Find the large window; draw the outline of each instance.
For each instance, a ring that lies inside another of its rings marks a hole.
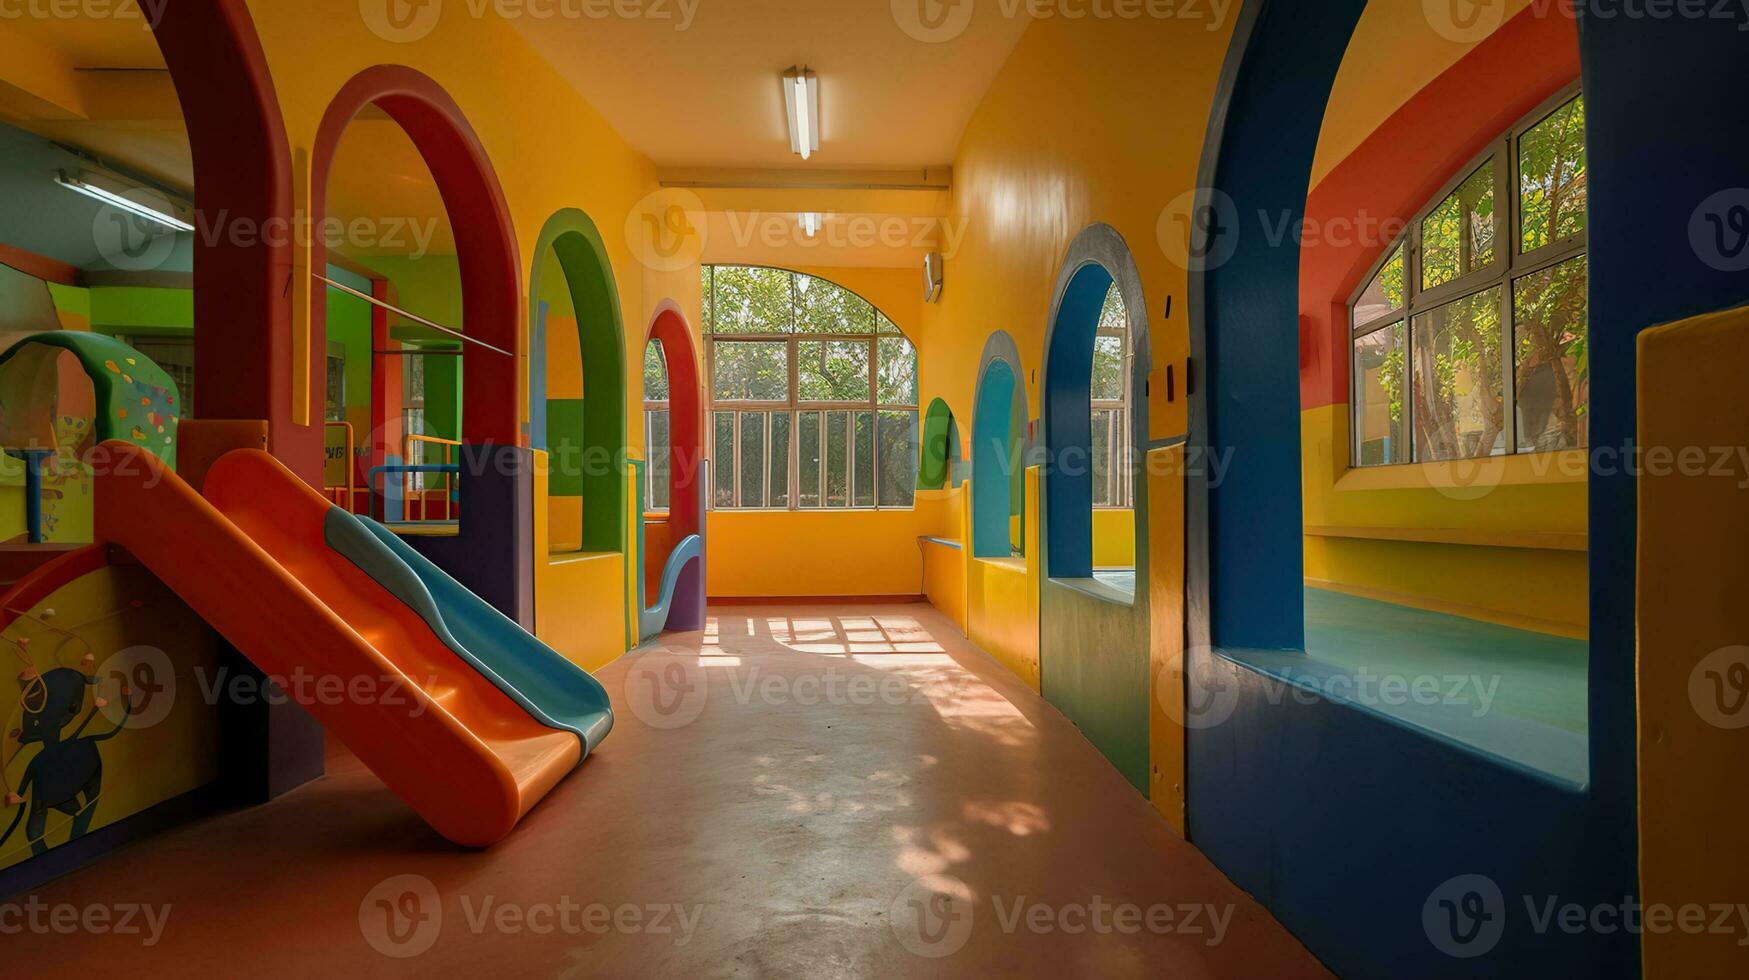
[[[839,509],[913,506],[918,456],[917,359],[914,347],[888,318],[855,294],[822,279],[778,269],[738,266],[705,266],[702,271],[706,346],[710,381],[711,507],[723,509]]]
[[[1392,248],[1352,304],[1353,463],[1357,466],[1410,463],[1583,448],[1588,440],[1587,281],[1586,237],[1587,175],[1583,97],[1571,94],[1503,135],[1481,159],[1466,167]]]

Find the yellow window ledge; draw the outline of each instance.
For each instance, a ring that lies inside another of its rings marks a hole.
[[[1467,546],[1581,552],[1588,551],[1588,536],[1586,532],[1573,532],[1460,528],[1331,526],[1304,526],[1304,533],[1309,536],[1445,544]]]
[[[562,551],[549,554],[548,559],[548,565],[572,564],[620,557],[618,552],[602,552]]]
[[[1462,499],[1478,499],[1497,486],[1584,484],[1588,478],[1589,456],[1588,450],[1576,449],[1555,452],[1515,454],[1460,460],[1347,468],[1335,481],[1337,492],[1408,489],[1433,490]]]
[[[1016,556],[1007,558],[997,557],[982,557],[973,559],[986,568],[1025,575],[1027,570],[1025,559],[1021,557]]]

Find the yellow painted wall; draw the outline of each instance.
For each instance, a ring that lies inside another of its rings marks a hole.
[[[1749,509],[1744,506],[1745,471],[1740,457],[1715,472],[1701,447],[1749,447],[1749,393],[1741,383],[1742,367],[1749,362],[1749,310],[1740,309],[1645,331],[1639,338],[1639,440],[1647,461],[1639,480],[1639,729],[1641,899],[1648,908],[1738,903],[1749,876],[1749,841],[1741,831],[1749,805],[1749,784],[1742,779],[1745,733],[1749,729],[1749,658],[1743,612],[1749,605],[1749,580],[1741,572],[1749,542]],[[1641,940],[1645,977],[1741,976],[1745,957],[1738,930],[1719,931],[1648,930]]]
[[[970,547],[965,532],[969,494],[965,485],[937,490],[920,490],[916,496],[916,507],[923,533],[936,541],[926,541],[922,547],[924,583],[923,595],[950,619],[964,632],[967,628],[966,603],[966,568]],[[953,541],[958,547],[949,546],[939,541]]]
[[[1135,566],[1135,511],[1131,509],[1096,508],[1092,513],[1092,552],[1094,566],[1100,568],[1127,568]]]
[[[302,186],[307,187],[308,157],[320,120],[334,94],[357,72],[377,64],[404,64],[431,76],[456,100],[489,155],[505,195],[518,243],[525,292],[539,234],[547,218],[562,208],[577,207],[590,215],[602,231],[625,310],[628,334],[640,333],[659,297],[646,293],[644,272],[625,236],[624,223],[638,201],[656,188],[653,166],[626,143],[576,90],[528,45],[512,24],[496,17],[471,18],[462,11],[445,11],[430,34],[413,43],[396,43],[373,34],[353,0],[318,0],[297,4],[253,0],[249,4],[274,80]],[[627,343],[627,371],[641,363],[641,351]]]
[[[1355,30],[1332,87],[1312,170],[1310,185],[1314,187],[1390,115],[1406,103],[1420,88],[1456,63],[1487,36],[1472,38],[1434,31],[1424,5],[1413,0],[1388,0],[1368,4]],[[1506,0],[1502,3],[1476,4],[1476,13],[1483,18],[1498,17],[1501,24],[1528,6],[1533,0]]]
[[[1046,323],[1058,270],[1071,239],[1092,222],[1108,222],[1127,240],[1141,274],[1152,333],[1153,391],[1164,392],[1164,365],[1183,361],[1189,347],[1185,316],[1186,271],[1170,259],[1157,234],[1163,215],[1182,191],[1195,187],[1212,95],[1233,26],[1191,19],[1040,19],[1029,27],[971,119],[954,161],[951,221],[963,223],[963,244],[946,259],[942,303],[922,308],[923,402],[943,396],[958,419],[971,420],[980,353],[990,333],[1003,328],[1015,337],[1024,365],[1029,417],[1036,417]],[[1151,398],[1151,436],[1160,439],[1185,431],[1185,401]],[[1163,315],[1168,295],[1174,297],[1172,318]]]
[[[1024,480],[1026,532],[1024,555],[1007,558],[971,558],[967,567],[967,632],[968,638],[1036,690],[1040,689],[1039,643],[1040,639],[1040,576],[1037,547],[1039,522],[1039,468],[1028,467]]]
[[[1008,330],[1020,348],[1028,418],[1037,417],[1044,345],[1055,279],[1071,239],[1093,222],[1109,223],[1125,238],[1140,272],[1150,325],[1152,365],[1149,433],[1152,440],[1178,436],[1187,428],[1185,399],[1166,400],[1165,366],[1175,364],[1180,394],[1188,345],[1182,241],[1160,236],[1180,195],[1195,187],[1213,93],[1234,24],[1195,19],[1051,19],[1032,23],[975,111],[955,157],[949,220],[960,224],[964,244],[946,256],[943,301],[921,311],[922,402],[944,397],[958,420],[970,426],[981,351],[993,330]],[[967,573],[967,625],[970,638],[1036,688],[1039,678],[1038,482],[1035,468],[1027,473],[1025,560],[971,560]],[[1157,581],[1180,582],[1183,554],[1177,525],[1154,520],[1151,571]],[[1151,589],[1151,619],[1162,636],[1182,629],[1180,602]],[[1110,512],[1094,518],[1106,533],[1122,518]],[[1112,557],[1111,564],[1132,564],[1134,545]],[[1157,497],[1158,474],[1137,491]]]
[[[716,511],[708,512],[707,594],[711,597],[921,595],[924,588],[919,536],[924,534],[925,521],[916,510],[844,511]]]
[[[1186,834],[1186,736],[1183,724],[1185,691],[1183,610],[1184,606],[1183,546],[1185,449],[1182,444],[1149,452],[1148,472],[1162,474],[1149,485],[1150,547],[1150,594],[1154,615],[1150,621],[1150,678],[1149,729],[1150,756],[1149,795],[1151,803],[1181,835]]]
[[[630,613],[624,599],[629,574],[624,556],[618,553],[551,553],[549,534],[549,498],[546,491],[550,457],[546,452],[534,451],[533,509],[535,569],[535,635],[582,668],[593,671],[611,662],[626,651],[626,618]]]

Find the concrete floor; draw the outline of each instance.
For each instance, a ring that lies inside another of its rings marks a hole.
[[[1176,978],[1326,976],[1319,964],[1273,919],[1174,833],[1066,720],[925,605],[717,607],[705,633],[670,636],[660,648],[622,658],[600,674],[614,697],[618,724],[601,749],[533,811],[513,837],[485,853],[447,845],[342,750],[334,750],[329,776],[270,805],[214,817],[134,846],[36,892],[40,905],[125,911],[132,902],[163,915],[159,942],[144,948],[142,935],[7,935],[1,948],[10,977],[111,971],[150,976],[590,976],[749,977],[1168,976]]]

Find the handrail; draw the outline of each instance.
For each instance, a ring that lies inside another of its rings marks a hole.
[[[474,337],[467,336],[461,331],[441,324],[413,313],[379,298],[327,277],[311,272],[312,278],[377,307],[450,336],[465,343],[470,343],[506,356],[515,356],[512,352]]]
[[[340,498],[343,493],[347,499],[343,505],[348,512],[354,512],[356,508],[357,487],[353,484],[353,463],[355,451],[355,431],[353,425],[348,421],[329,420],[324,422],[325,429],[338,427],[344,431],[344,484],[337,486],[324,485],[323,490],[324,494],[330,496],[337,505],[342,505]]]
[[[454,465],[454,450],[463,445],[460,441],[408,432],[403,439],[403,460],[410,462],[414,458],[413,448],[416,443],[443,446],[443,465]],[[452,498],[456,488],[446,471],[443,492],[443,521],[453,520]],[[420,514],[418,519],[422,521],[429,520],[428,508],[430,503],[421,487],[418,499]],[[407,472],[403,479],[403,501],[412,499],[411,472]],[[408,519],[412,519],[409,512]]]
[[[461,469],[458,464],[439,465],[431,464],[412,465],[406,464],[383,464],[372,468],[367,473],[367,490],[370,494],[370,513],[376,514],[376,483],[379,476],[391,473],[405,474],[414,473],[443,473],[458,477]]]

